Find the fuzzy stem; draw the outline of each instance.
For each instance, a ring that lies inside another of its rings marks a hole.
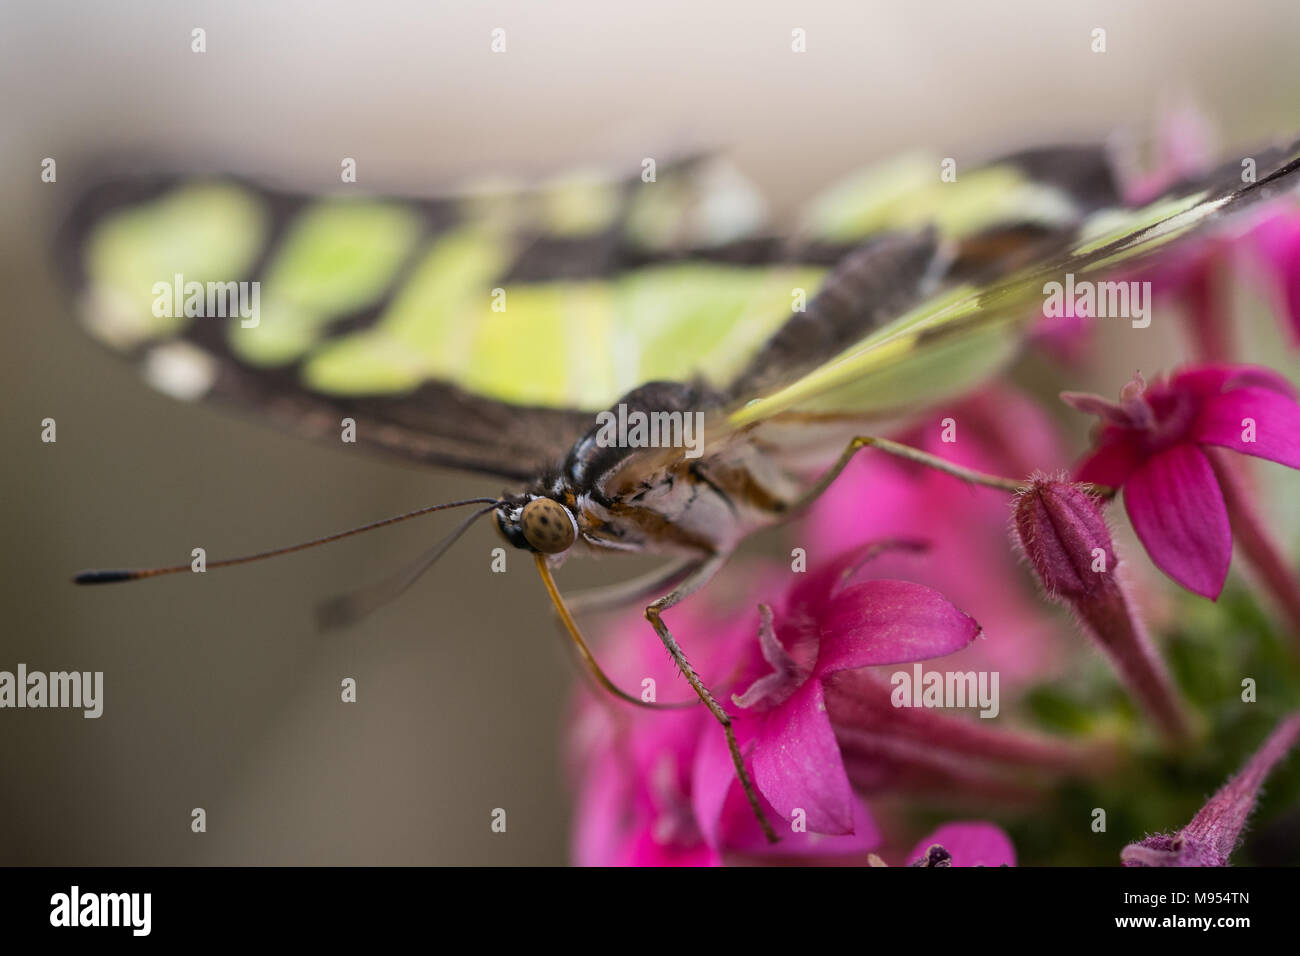
[[[1175,743],[1191,739],[1192,733],[1181,699],[1163,662],[1151,646],[1145,627],[1135,614],[1122,587],[1112,578],[1096,593],[1071,603],[1080,621],[1106,653],[1133,694],[1168,738]]]
[[[1293,714],[1281,722],[1236,776],[1228,781],[1182,831],[1183,840],[1202,844],[1220,857],[1225,865],[1256,802],[1261,786],[1277,764],[1291,751],[1300,735],[1300,714]]]
[[[1190,328],[1193,350],[1201,362],[1232,362],[1234,350],[1229,327],[1223,305],[1226,294],[1217,252],[1211,251],[1196,265],[1182,296],[1189,311]]]
[[[1014,730],[989,728],[984,721],[973,721],[925,709],[897,708],[891,704],[891,687],[874,675],[864,671],[838,673],[826,686],[826,707],[837,732],[870,731],[884,738],[922,742],[927,749],[977,758],[981,761],[1014,766],[1027,766],[1053,772],[1092,773],[1104,768],[1116,756],[1108,743],[1089,741],[1081,742]]]

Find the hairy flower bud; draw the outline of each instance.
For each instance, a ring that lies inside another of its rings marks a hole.
[[[1078,485],[1058,481],[1036,480],[1019,498],[1015,513],[1015,529],[1021,545],[1039,580],[1050,595],[1069,600],[1076,600],[1111,586],[1110,572],[1115,563],[1112,540],[1096,499]]]
[[[1136,617],[1121,582],[1114,573],[1116,560],[1111,536],[1097,500],[1080,485],[1037,476],[1019,496],[1014,515],[1015,536],[1046,593],[1071,607],[1081,628],[1101,646],[1133,693],[1168,737],[1179,740],[1188,736],[1188,727],[1177,693],[1161,660],[1152,649],[1141,621]]]

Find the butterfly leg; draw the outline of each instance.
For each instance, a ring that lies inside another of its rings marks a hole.
[[[969,469],[909,446],[886,439],[868,436],[860,436],[852,439],[834,464],[810,488],[785,510],[786,515],[796,513],[810,506],[833,484],[853,457],[864,448],[876,448],[898,457],[921,464],[965,481],[1013,493],[1024,491],[1025,483]]]
[[[650,604],[645,611],[645,617],[651,624],[680,671],[701,700],[722,726],[737,775],[747,799],[768,841],[775,844],[778,839],[760,804],[756,789],[747,769],[735,735],[731,717],[721,706],[699,677],[662,619],[661,613],[675,605],[705,585],[727,561],[729,554],[713,554],[703,561],[672,591]]]

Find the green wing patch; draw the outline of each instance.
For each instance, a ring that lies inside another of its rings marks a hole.
[[[171,289],[177,276],[224,282],[247,277],[266,240],[269,217],[264,204],[257,195],[236,185],[221,183],[194,183],[137,206],[125,208],[103,220],[86,238],[84,254],[87,298],[83,315],[91,333],[116,348],[128,349],[145,341],[178,333],[186,321],[183,311],[170,302],[168,308],[154,307],[164,288]]]
[[[760,262],[734,264],[692,252],[687,242],[715,249],[720,241],[739,239],[759,221],[752,204],[702,198],[702,176],[686,166],[634,187],[580,172],[526,193],[497,184],[443,202],[409,203],[363,198],[312,199],[276,195],[247,184],[182,182],[144,201],[112,208],[89,225],[82,241],[87,326],[99,339],[125,352],[179,338],[212,349],[214,323],[224,330],[225,358],[254,368],[281,369],[307,389],[329,396],[397,395],[434,381],[454,384],[486,398],[523,405],[597,410],[650,377],[681,379],[699,375],[721,385],[789,314],[796,288],[810,294],[823,270]],[[202,310],[202,288],[238,280],[255,308],[213,316]],[[158,307],[154,285],[174,279],[178,305]],[[192,312],[178,304],[198,289],[200,307]]]
[[[230,317],[228,337],[233,351],[238,357],[255,365],[278,365],[295,361],[309,352],[334,320],[372,304],[384,294],[411,253],[423,227],[418,216],[401,205],[366,201],[332,200],[313,205],[296,217],[265,270],[259,293],[259,317],[255,326],[236,316]]]
[[[1066,194],[1050,184],[1039,182],[1011,164],[994,164],[963,173],[951,182],[941,180],[941,159],[925,154],[910,154],[863,171],[830,188],[811,203],[805,226],[810,235],[831,242],[854,242],[885,231],[910,230],[933,224],[943,236],[960,239],[1001,223],[1029,221],[1049,227],[1065,227],[1078,219],[1078,210]]]

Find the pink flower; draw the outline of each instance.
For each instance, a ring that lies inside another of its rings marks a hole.
[[[867,805],[854,795],[852,812],[856,833],[838,836],[817,833],[813,827],[784,828],[779,845],[769,846],[739,786],[720,726],[701,706],[675,712],[649,712],[597,697],[585,697],[576,712],[571,740],[579,791],[573,842],[574,860],[581,865],[632,866],[719,865],[730,855],[751,855],[757,858],[862,858],[882,842]],[[755,609],[739,614],[720,613],[699,602],[676,609],[673,625],[698,670],[723,701],[740,674],[763,666],[755,638],[761,618]],[[657,642],[627,639],[642,636],[640,618],[617,630],[618,641],[606,642],[600,652],[608,671],[630,688],[653,686],[659,702],[687,698],[688,689]],[[775,810],[764,801],[769,820],[780,819]]]
[[[868,807],[852,789],[826,703],[824,682],[839,674],[873,666],[924,660],[967,646],[979,632],[977,624],[932,589],[905,581],[853,580],[863,561],[880,548],[858,548],[819,570],[800,575],[773,609],[704,617],[705,603],[675,609],[672,626],[706,682],[733,715],[735,731],[768,818],[776,823],[782,842],[770,848],[739,785],[721,728],[702,707],[671,714],[637,711],[601,700],[584,701],[575,721],[574,736],[580,792],[574,845],[578,863],[602,865],[718,864],[730,855],[785,858],[864,856],[882,841]],[[627,687],[654,686],[660,703],[686,693],[667,656],[653,642],[627,640],[624,633],[605,668]],[[1011,739],[1011,759],[1039,759],[1037,742]]]
[[[1155,834],[1124,848],[1120,856],[1124,866],[1226,866],[1239,841],[1241,832],[1255,804],[1261,785],[1274,768],[1288,753],[1300,737],[1300,712],[1283,720],[1238,775],[1227,782],[1181,831],[1171,835]]]
[[[1102,421],[1092,452],[1076,471],[1077,480],[1124,489],[1125,507],[1136,532],[1154,563],[1178,583],[1195,593],[1214,599],[1222,592],[1231,558],[1232,535],[1220,481],[1205,446],[1218,446],[1300,468],[1300,407],[1288,382],[1266,369],[1246,366],[1204,365],[1184,369],[1148,387],[1140,375],[1122,390],[1119,404],[1080,393],[1063,393],[1062,398],[1075,409],[1098,415]]]
[[[1293,344],[1300,347],[1300,210],[1293,205],[1278,204],[1274,213],[1259,221],[1251,235],[1251,245],[1260,255],[1265,268],[1264,281],[1274,295],[1276,313],[1285,320],[1284,325]]]
[[[922,555],[899,551],[882,554],[872,562],[873,574],[916,581],[938,590],[981,623],[986,637],[960,653],[953,663],[962,669],[995,670],[1001,674],[1003,693],[1051,676],[1064,654],[1054,621],[1036,598],[1032,582],[1006,545],[1007,495],[996,490],[968,485],[953,477],[876,451],[861,452],[817,503],[793,540],[814,554],[840,552],[864,540],[914,537],[928,545]],[[1022,478],[1039,469],[1061,469],[1068,460],[1049,418],[1039,405],[1012,388],[999,386],[986,389],[897,437],[902,442],[974,470]]]
[[[907,581],[875,580],[851,583],[852,576],[871,551],[860,547],[794,585],[776,614],[765,609],[758,639],[768,670],[733,700],[748,718],[737,721],[737,733],[746,737],[756,785],[781,818],[789,821],[804,813],[808,829],[825,834],[854,833],[854,803],[852,790],[826,706],[824,681],[841,671],[924,660],[950,654],[968,645],[979,633],[979,626],[936,591]]]

